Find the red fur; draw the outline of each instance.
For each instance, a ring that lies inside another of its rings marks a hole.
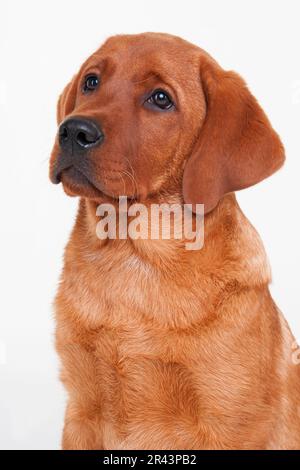
[[[65,263],[56,300],[56,345],[62,364],[61,376],[69,395],[63,438],[63,449],[295,449],[300,447],[300,367],[292,363],[293,337],[269,293],[270,273],[265,253],[258,235],[238,207],[233,191],[257,182],[277,169],[283,161],[282,146],[266,117],[239,77],[224,71],[202,50],[178,38],[157,34],[113,37],[86,62],[60,98],[58,113],[59,121],[70,115],[91,116],[100,122],[106,135],[104,144],[89,156],[95,180],[102,184],[102,194],[95,194],[90,187],[82,190],[65,177],[62,181],[68,194],[81,196],[77,220],[65,253]],[[182,240],[99,240],[96,236],[96,206],[101,201],[115,203],[114,197],[121,194],[133,195],[147,205],[153,202],[183,202],[183,196],[190,202],[206,202],[210,212],[205,219],[205,244],[201,251],[186,251]],[[154,113],[142,111],[139,96],[159,83],[158,72],[177,99],[177,110],[172,113]],[[87,97],[80,94],[80,84],[85,71],[95,68],[101,71],[101,87],[96,95]],[[50,172],[59,156],[59,149],[56,141],[51,159]],[[119,171],[123,178],[111,177]]]

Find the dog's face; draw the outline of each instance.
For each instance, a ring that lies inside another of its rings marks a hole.
[[[212,58],[202,50],[178,38],[167,35],[149,33],[135,36],[118,36],[110,39],[86,61],[61,96],[58,105],[58,118],[59,128],[50,163],[50,178],[55,183],[62,182],[67,194],[102,200],[103,195],[116,198],[122,194],[142,200],[158,193],[178,194],[189,203],[205,203],[207,211],[211,210],[225,193],[251,185],[267,176],[280,166],[283,160],[282,147],[263,112],[237,75],[224,72]]]
[[[165,188],[178,173],[183,162],[190,150],[201,121],[205,114],[205,100],[199,78],[199,59],[194,48],[188,46],[182,40],[162,36],[150,35],[112,38],[99,50],[87,60],[62,96],[59,106],[59,130],[51,162],[51,177],[54,182],[62,181],[65,189],[68,193],[97,198],[99,191],[114,197],[121,195],[144,197]]]

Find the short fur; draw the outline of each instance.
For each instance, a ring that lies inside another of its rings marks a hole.
[[[260,238],[238,206],[233,191],[252,185],[270,175],[282,165],[284,158],[281,142],[261,109],[240,77],[232,72],[225,72],[207,53],[179,38],[167,35],[148,33],[134,36],[118,36],[110,39],[86,61],[60,98],[58,109],[58,123],[70,116],[90,117],[100,123],[105,135],[103,144],[89,153],[84,163],[74,159],[74,167],[81,165],[91,184],[81,185],[73,181],[67,171],[60,176],[66,193],[80,196],[78,216],[65,253],[65,263],[55,304],[57,328],[56,343],[62,364],[62,378],[69,395],[63,435],[63,449],[300,449],[300,368],[292,360],[294,340],[286,323],[271,297],[269,290],[270,270]],[[154,202],[205,203],[205,245],[200,251],[186,251],[183,240],[99,240],[96,235],[96,207],[101,201],[116,204],[116,198],[123,193],[148,205]],[[142,108],[141,97],[159,85],[175,96],[176,111],[157,113]],[[101,75],[100,89],[87,97],[81,93],[82,81],[87,72],[97,70]],[[54,172],[60,158],[59,144],[56,140],[50,163],[50,176]]]

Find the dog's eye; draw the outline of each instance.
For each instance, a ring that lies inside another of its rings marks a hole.
[[[170,108],[174,105],[171,99],[165,91],[161,90],[157,90],[153,92],[153,94],[148,98],[147,102],[158,107],[163,110],[171,109]]]
[[[99,79],[96,74],[92,74],[90,75],[89,75],[85,78],[83,86],[83,92],[87,92],[95,90],[98,87],[99,83]]]

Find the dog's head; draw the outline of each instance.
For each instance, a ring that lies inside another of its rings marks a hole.
[[[57,113],[59,128],[50,163],[50,178],[55,183],[62,183],[67,194],[102,200],[103,195],[115,198],[121,195],[143,199],[159,193],[179,194],[186,203],[204,203],[206,212],[212,211],[224,194],[255,184],[270,175],[280,167],[284,160],[284,152],[280,141],[264,113],[239,76],[232,72],[226,72],[204,51],[179,38],[161,34],[148,33],[139,35],[113,37],[88,59],[60,96]]]

